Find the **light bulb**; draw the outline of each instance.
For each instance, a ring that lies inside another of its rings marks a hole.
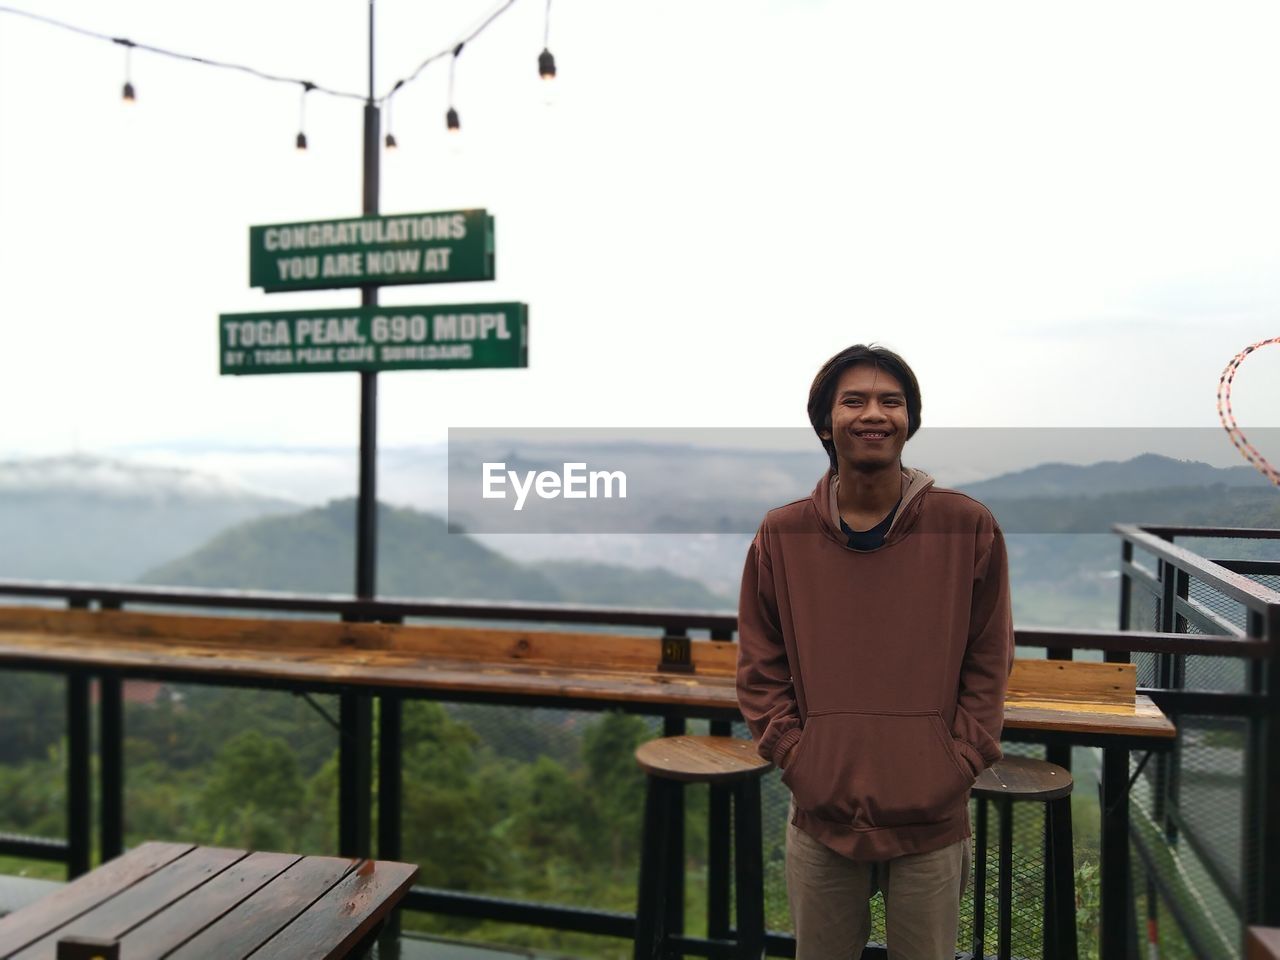
[[[538,57],[538,61],[539,75],[545,82],[555,78],[556,74],[556,66],[554,57],[548,49],[544,49]]]

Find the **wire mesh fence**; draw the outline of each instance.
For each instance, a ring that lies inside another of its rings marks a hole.
[[[468,892],[560,903],[579,908],[635,910],[644,796],[644,780],[633,760],[634,745],[663,733],[659,718],[572,711],[455,704],[444,707],[450,724],[443,735],[469,742],[487,789],[493,790],[504,781],[520,785],[514,804],[474,803],[470,815],[478,819],[475,831],[463,831],[455,812],[451,829],[476,857],[478,834],[501,838],[507,849],[491,856],[491,869],[469,878]],[[1040,803],[1013,804],[1013,955],[1029,959],[1043,956],[1044,876],[1044,808]],[[775,769],[764,776],[761,786],[765,919],[768,930],[793,931],[785,874],[789,794]],[[445,918],[407,917],[411,929],[461,933],[491,941],[561,950],[581,956],[624,957],[630,948],[622,942],[561,932]],[[705,786],[685,787],[685,835],[686,933],[705,937],[708,881],[708,792]],[[413,772],[412,745],[406,743],[404,844],[407,858],[423,862],[426,884],[433,881],[428,866],[441,860],[441,838],[423,829],[429,808],[415,805],[413,795],[439,781],[440,771]],[[994,804],[990,809],[984,941],[990,954],[995,951],[998,908],[999,838]],[[974,885],[972,868],[961,907],[958,949],[967,953],[974,941]],[[885,942],[885,912],[881,893],[871,903],[873,942]],[[1008,743],[1006,753],[1043,757],[1043,746]],[[1096,939],[1096,915],[1086,910],[1081,918],[1081,937]],[[686,726],[689,734],[708,733],[708,723],[691,719]],[[745,723],[734,723],[730,735],[749,739]],[[730,875],[730,911],[734,902]]]
[[[1135,838],[1141,851],[1146,878],[1134,888],[1155,919],[1163,907],[1187,936],[1178,948],[1164,951],[1171,956],[1239,956],[1250,878],[1259,874],[1258,849],[1249,839],[1250,731],[1252,721],[1245,717],[1198,714],[1177,715],[1178,739],[1175,749],[1150,763],[1133,789]],[[1139,686],[1208,693],[1243,694],[1259,689],[1256,662],[1237,657],[1145,653],[1133,654]],[[1239,600],[1223,593],[1211,580],[1182,573],[1188,603],[1246,635],[1249,631],[1249,608]],[[1160,629],[1160,599],[1138,583],[1134,583],[1128,629]],[[1201,617],[1177,616],[1175,630],[1192,635],[1222,635]],[[1209,556],[1234,556],[1233,540],[1205,541]],[[1248,574],[1256,582],[1273,590],[1280,586],[1280,574]],[[1171,564],[1161,563],[1161,576],[1180,575]],[[1159,900],[1148,907],[1145,901],[1153,895]]]

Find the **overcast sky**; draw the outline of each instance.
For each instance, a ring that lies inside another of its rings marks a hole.
[[[392,124],[401,149],[383,158],[383,213],[486,207],[498,220],[496,282],[389,288],[382,302],[410,304],[519,300],[531,305],[528,370],[401,372],[381,376],[381,443],[401,446],[442,440],[449,426],[804,426],[807,385],[828,355],[855,341],[878,341],[903,353],[922,381],[926,426],[1214,426],[1216,379],[1238,349],[1280,332],[1280,8],[1273,3],[805,2],[794,0],[556,0],[551,9],[556,101],[547,107],[536,69],[545,13],[543,0],[520,0],[458,59],[455,102],[464,128],[455,150],[445,130],[447,64],[433,65],[395,98]],[[357,290],[265,294],[248,286],[249,225],[359,215],[361,104],[311,94],[305,122],[311,150],[296,152],[299,89],[135,52],[136,105],[121,104],[122,49],[0,14],[0,455],[109,450],[148,444],[346,445],[357,442],[357,374],[219,377],[216,332],[218,313],[357,305]],[[9,0],[98,31],[364,92],[366,0]],[[377,0],[379,93],[495,9],[490,0]],[[1241,426],[1280,426],[1280,345],[1243,364],[1234,397]]]

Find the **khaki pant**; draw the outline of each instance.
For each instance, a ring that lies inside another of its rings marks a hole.
[[[788,823],[786,838],[786,882],[795,931],[797,960],[857,960],[869,938],[871,925],[870,900],[877,888],[883,892],[886,917],[888,960],[955,960],[960,904],[968,879],[971,855],[970,839],[966,838],[940,850],[877,862],[848,860]],[[788,820],[795,814],[793,800]]]

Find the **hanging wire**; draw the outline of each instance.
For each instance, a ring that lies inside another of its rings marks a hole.
[[[0,4],[0,14],[8,14],[25,18],[87,37],[204,66],[240,72],[270,82],[294,84],[309,83],[301,78],[280,75],[248,65],[200,56],[143,43],[139,43],[127,38],[103,33],[30,11]],[[399,88],[414,81],[429,64],[442,59],[476,38],[514,4],[517,0],[505,0],[459,41],[424,59],[413,72],[397,81],[388,93],[376,99],[374,103],[381,105]],[[310,89],[320,94],[367,103],[368,95],[328,87],[312,83]]]
[[[299,110],[299,131],[297,135],[295,143],[298,150],[306,150],[308,145],[305,130],[306,100],[308,93],[315,89],[315,85],[307,81],[302,81],[302,90],[300,95]]]
[[[398,83],[387,96],[385,100],[386,125],[387,131],[384,142],[387,149],[395,149],[398,145],[395,137],[391,129],[392,125],[392,103],[395,92],[399,89],[402,84]]]
[[[294,84],[307,82],[300,79],[276,75],[250,66],[193,55],[133,41],[127,38],[108,35],[25,10],[0,5],[0,13],[6,13],[28,18],[75,33],[164,56],[211,67],[242,72],[267,81]],[[364,95],[313,85],[314,90],[332,96],[353,99],[363,102],[368,98]]]
[[[1231,388],[1236,371],[1245,358],[1257,349],[1266,345],[1280,344],[1280,337],[1275,337],[1252,344],[1245,348],[1230,361],[1220,377],[1217,394],[1217,407],[1221,423],[1237,450],[1274,485],[1280,486],[1280,470],[1275,467],[1249,442],[1236,423],[1231,406]]]
[[[514,4],[517,0],[504,0],[504,2],[467,35],[462,38],[457,44],[449,46],[426,58],[409,74],[397,82],[396,87],[412,82],[421,74],[424,69],[432,63],[442,59],[452,53],[456,60],[456,51],[476,38],[502,14]],[[389,94],[379,99],[379,103],[385,100]]]
[[[125,79],[123,95],[125,101],[133,101],[132,56],[134,49],[207,67],[236,71],[273,83],[298,83],[303,87],[297,143],[298,150],[306,150],[306,133],[300,120],[305,116],[306,95],[310,91],[342,99],[369,102],[368,95],[324,86],[298,77],[285,77],[249,65],[199,56],[114,36],[41,14],[0,4],[0,12],[33,20],[72,33],[122,46],[125,50]],[[383,105],[402,87],[414,81],[431,64],[452,54],[449,64],[449,110],[445,118],[452,132],[460,129],[457,110],[453,108],[453,70],[462,48],[478,37],[515,4],[517,0],[504,0],[498,6],[457,42],[425,58],[408,76],[400,78],[389,91],[374,101],[376,105]],[[547,5],[548,20],[543,35],[544,44],[550,34],[550,0]],[[388,147],[396,146],[396,138],[388,133]],[[543,56],[539,56],[539,73],[543,67]],[[554,76],[554,59],[552,59],[552,76]],[[544,55],[549,57],[551,52],[544,50]]]
[[[134,103],[136,99],[135,89],[131,81],[131,61],[133,46],[132,42],[125,42],[125,81],[122,92],[122,99],[127,103]]]
[[[460,119],[454,105],[455,71],[457,59],[465,46],[465,42],[459,42],[454,49],[449,69],[448,98],[448,108],[446,116],[446,124],[448,130],[455,133],[460,131]]]

